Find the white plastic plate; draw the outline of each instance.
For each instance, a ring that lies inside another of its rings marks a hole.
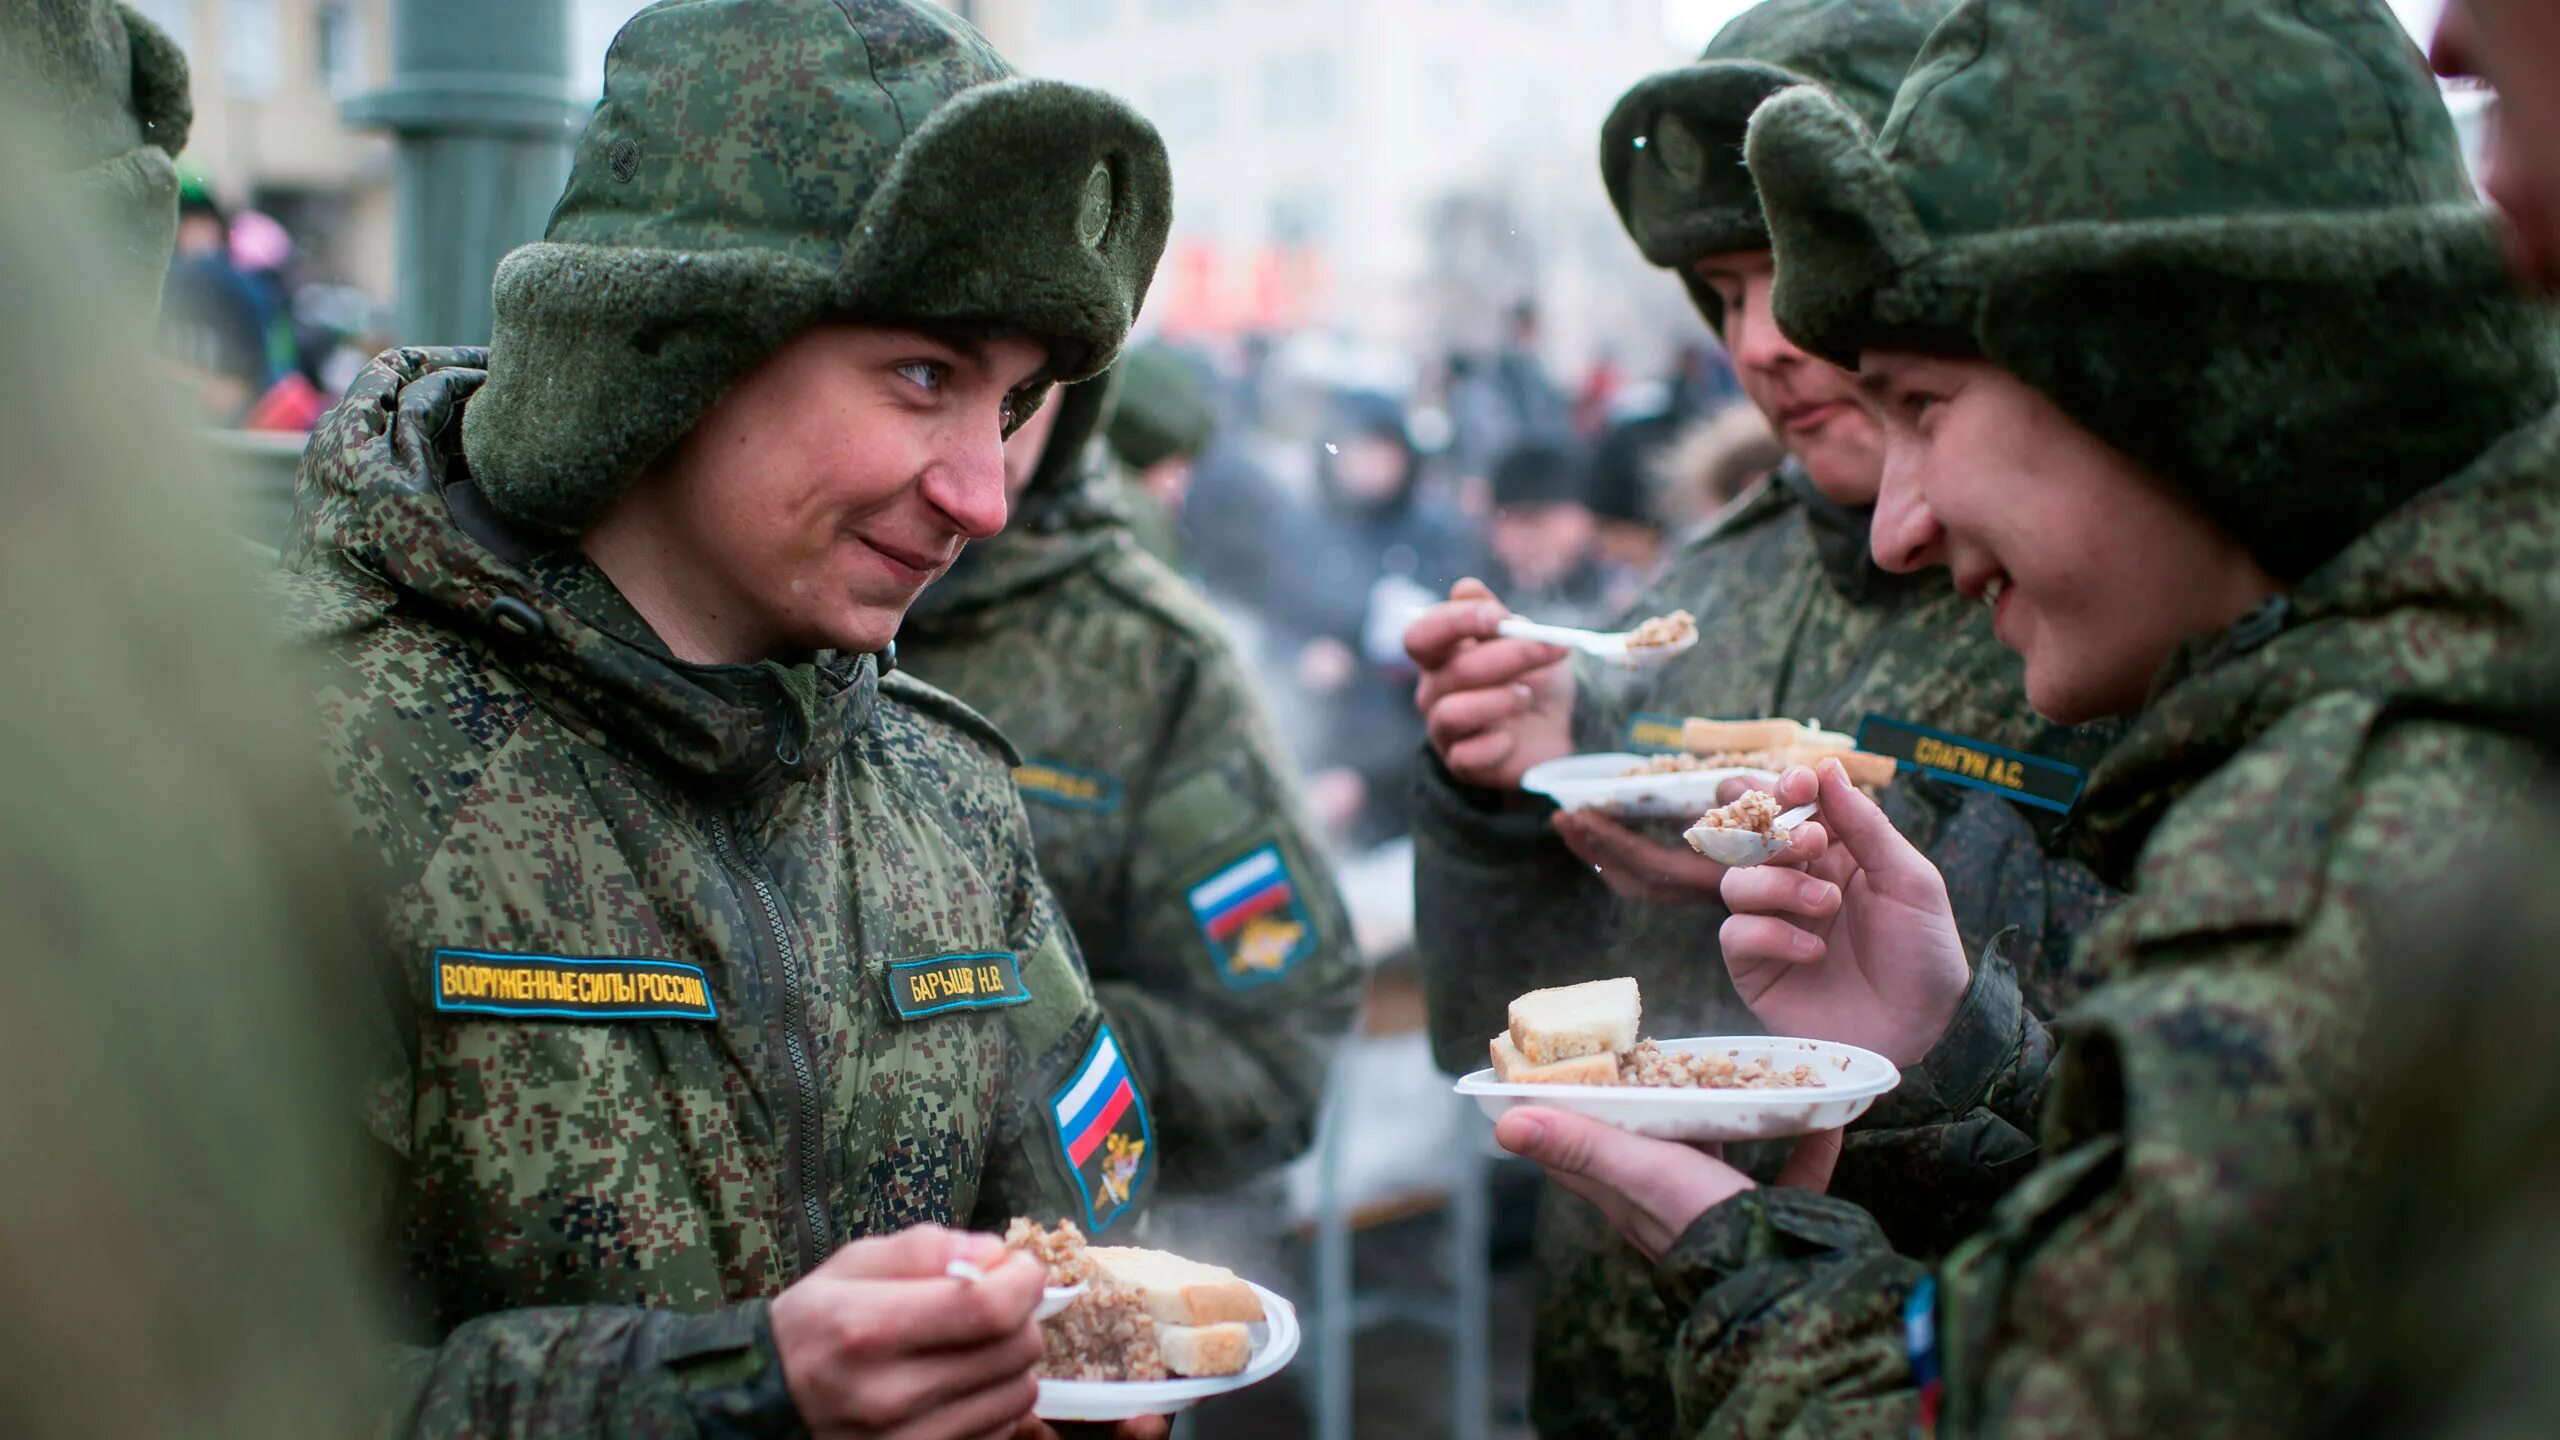
[[[1457,1093],[1475,1098],[1487,1116],[1496,1119],[1515,1107],[1537,1105],[1582,1115],[1641,1136],[1691,1142],[1753,1140],[1805,1135],[1846,1125],[1899,1083],[1899,1069],[1883,1057],[1853,1046],[1820,1040],[1757,1036],[1727,1036],[1658,1041],[1663,1051],[1725,1053],[1745,1062],[1765,1056],[1781,1068],[1810,1063],[1824,1082],[1820,1088],[1721,1089],[1498,1083],[1489,1068],[1472,1072],[1455,1083]]]
[[[1251,1286],[1262,1302],[1267,1321],[1249,1327],[1254,1344],[1253,1358],[1243,1371],[1230,1377],[1121,1382],[1041,1380],[1033,1413],[1043,1420],[1078,1422],[1115,1422],[1147,1415],[1168,1414],[1187,1409],[1208,1398],[1238,1390],[1272,1377],[1288,1364],[1300,1345],[1300,1329],[1291,1303],[1257,1283]]]
[[[1653,757],[1629,753],[1604,752],[1578,755],[1545,762],[1523,773],[1521,789],[1549,797],[1565,810],[1594,809],[1620,818],[1693,820],[1723,803],[1717,794],[1723,781],[1738,776],[1767,776],[1769,772],[1738,768],[1718,768],[1639,775],[1626,774]]]

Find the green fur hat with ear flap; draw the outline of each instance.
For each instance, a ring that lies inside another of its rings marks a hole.
[[[155,296],[175,246],[178,186],[174,158],[185,146],[192,120],[189,72],[184,55],[167,35],[129,6],[93,0],[11,0],[0,8],[0,83],[36,98],[26,111],[54,121],[54,138],[68,160],[73,193],[92,208],[124,274]]]
[[[1953,8],[1954,0],[1765,0],[1721,29],[1695,63],[1653,75],[1628,90],[1603,124],[1600,153],[1603,178],[1618,215],[1648,263],[1676,271],[1710,324],[1722,329],[1722,302],[1688,268],[1707,255],[1769,248],[1769,237],[1742,151],[1747,124],[1758,105],[1783,88],[1810,83],[1825,88],[1872,126],[1881,124],[1904,75],[1935,25]]]
[[[928,0],[660,0],[628,22],[608,50],[603,97],[577,148],[569,181],[540,242],[511,253],[496,276],[489,380],[465,412],[463,444],[474,479],[502,515],[539,533],[582,532],[739,377],[810,325],[837,319],[1024,333],[1049,347],[1049,379],[1078,380],[1108,366],[1134,319],[1165,243],[1171,208],[1170,166],[1154,128],[1118,100],[1081,86],[1019,77],[971,26]]]
[[[2302,577],[2398,505],[2447,477],[2554,400],[2547,325],[2505,276],[2495,232],[2468,183],[2453,127],[2424,61],[2382,0],[2198,0],[2131,6],[2112,0],[1966,0],[1930,39],[1876,136],[1847,108],[1809,88],[1775,97],[1753,119],[1746,149],[1777,249],[1776,319],[1794,341],[1845,366],[1875,346],[1986,358],[2042,391],[2072,418],[2176,488],[2282,580]]]

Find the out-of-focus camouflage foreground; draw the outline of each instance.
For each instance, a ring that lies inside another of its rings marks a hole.
[[[78,70],[23,70],[25,28],[56,22],[122,60],[113,7],[40,5],[14,11],[0,36],[0,188],[13,198],[0,221],[0,520],[1,720],[13,761],[0,769],[0,1299],[0,1414],[12,1435],[315,1437],[360,1433],[373,1330],[358,1283],[356,1178],[342,1112],[352,1035],[337,981],[359,952],[323,791],[309,768],[308,718],[256,627],[252,561],[223,542],[178,429],[136,395],[147,366],[149,305],[174,225],[174,190],[128,186],[103,210],[94,176],[63,180],[92,154],[54,149],[50,115],[17,107]],[[121,213],[132,227],[103,233],[84,222]]]
[[[901,664],[984,710],[1025,755],[1017,774],[1037,839],[1041,866],[1077,936],[1100,999],[1152,1100],[1170,1188],[1196,1194],[1237,1184],[1303,1151],[1311,1140],[1331,1051],[1356,1006],[1359,969],[1347,915],[1288,762],[1214,613],[1165,566],[1134,543],[1116,486],[1086,445],[1107,390],[1099,380],[1068,390],[1042,460],[1002,537],[970,547],[952,573],[928,589],[899,635]]]

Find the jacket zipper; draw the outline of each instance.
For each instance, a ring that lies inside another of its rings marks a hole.
[[[796,1175],[786,1169],[786,1188],[796,1190],[804,1228],[799,1244],[801,1276],[812,1272],[820,1261],[819,1248],[830,1234],[823,1197],[824,1181],[820,1122],[813,1065],[803,1031],[804,1009],[795,951],[778,897],[759,865],[748,862],[743,842],[734,840],[731,821],[718,815],[711,825],[715,848],[723,863],[745,878],[757,897],[771,942],[762,948],[778,978],[783,1012],[778,1021],[795,1088],[790,1111],[799,1139]]]

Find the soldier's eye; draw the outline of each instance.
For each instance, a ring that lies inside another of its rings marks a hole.
[[[950,367],[939,362],[925,361],[912,361],[896,366],[896,373],[909,380],[919,388],[928,392],[939,393],[950,375]]]

